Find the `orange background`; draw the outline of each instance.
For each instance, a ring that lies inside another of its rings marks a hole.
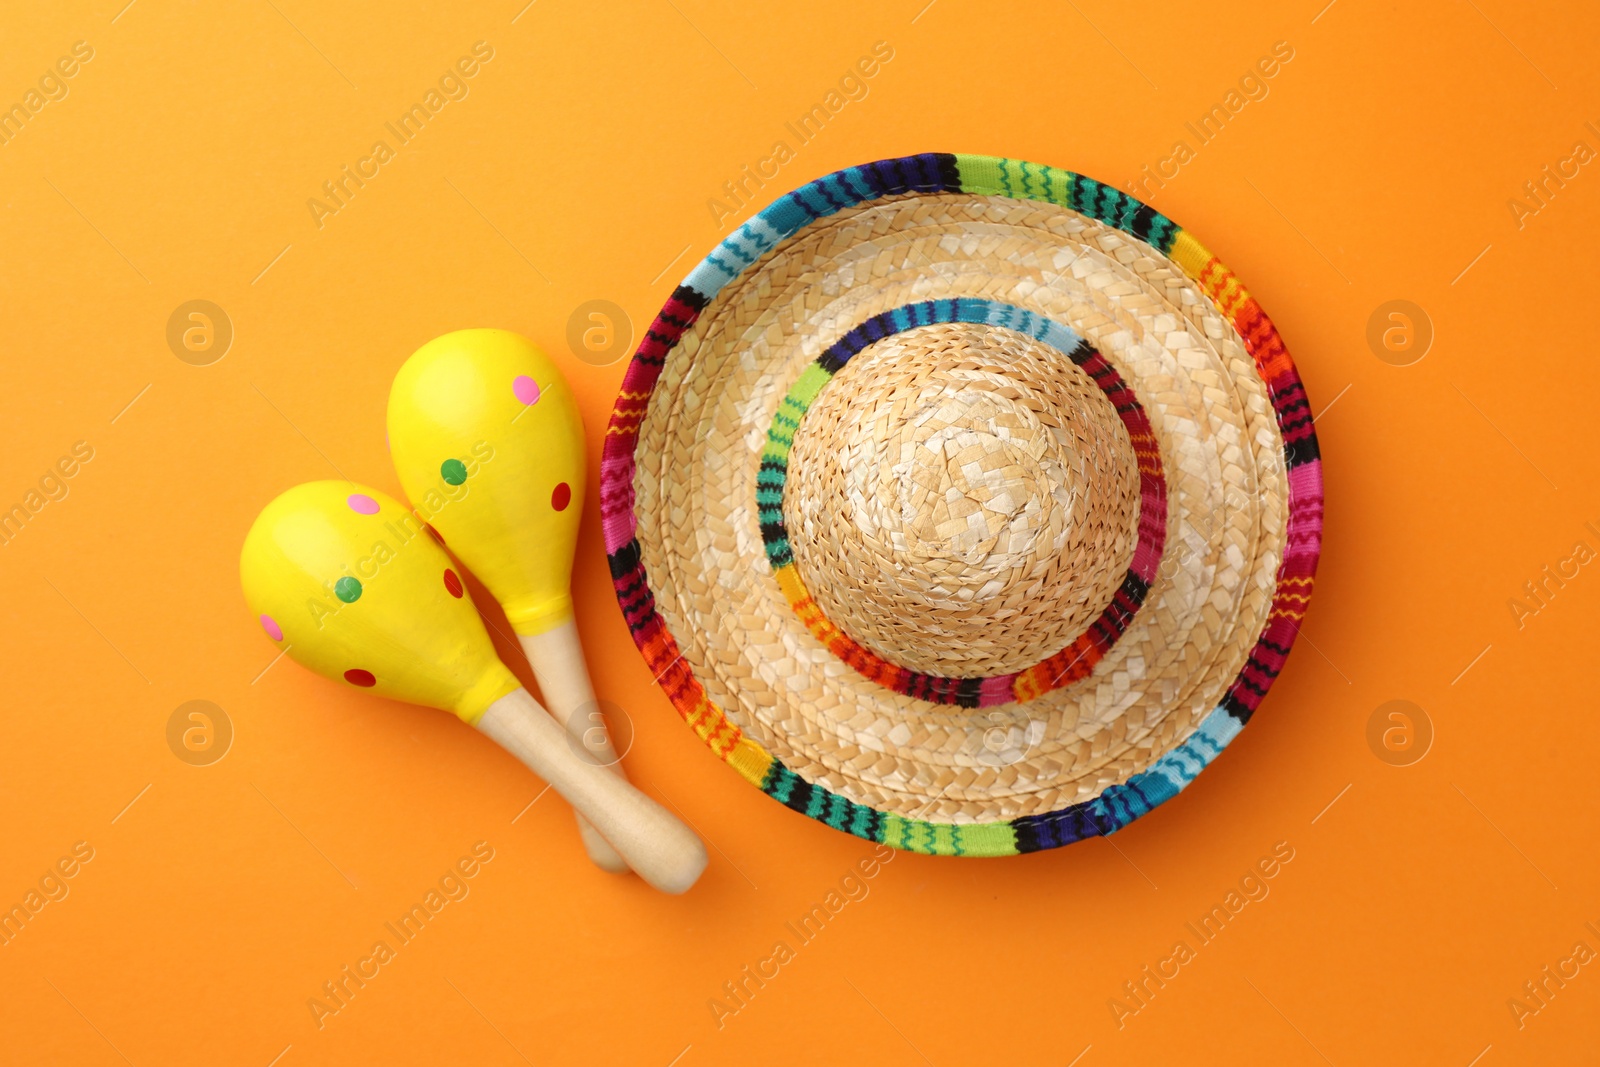
[[[354,8],[289,0],[13,5],[0,46],[0,104],[21,98],[80,39],[95,55],[0,153],[0,506],[19,502],[78,440],[95,455],[0,553],[6,731],[0,750],[0,905],[16,903],[79,840],[95,855],[0,954],[0,1058],[9,1063],[168,1064],[867,1062],[893,1064],[1189,1062],[1543,1064],[1589,1059],[1600,1036],[1600,965],[1587,965],[1519,1028],[1506,1002],[1600,927],[1593,670],[1600,581],[1586,564],[1521,620],[1507,603],[1582,540],[1600,550],[1600,484],[1587,432],[1600,379],[1590,347],[1600,179],[1587,165],[1520,225],[1506,202],[1600,124],[1595,11],[1580,3],[1324,1],[1271,5],[813,3],[784,11],[712,0],[652,0],[607,8],[554,0]],[[682,727],[633,650],[604,574],[593,468],[575,588],[598,689],[633,721],[632,778],[683,813],[714,847],[703,882],[678,900],[591,868],[562,804],[495,745],[442,713],[383,703],[273,659],[238,590],[238,546],[259,507],[293,483],[345,474],[399,495],[382,432],[389,380],[410,351],[448,329],[494,324],[533,336],[561,362],[585,408],[593,458],[624,364],[591,366],[566,346],[567,318],[585,300],[613,300],[642,328],[674,284],[724,234],[706,205],[881,40],[895,55],[762,192],[761,201],[839,166],[931,149],[1012,155],[1123,183],[1155,162],[1280,39],[1295,57],[1151,202],[1194,231],[1246,280],[1288,339],[1318,412],[1329,508],[1319,584],[1299,648],[1252,725],[1187,792],[1113,838],[998,862],[900,856],[720,1029],[708,1005],[871,848],[761,798]],[[306,1003],[479,840],[496,850],[470,889],[319,1031]],[[495,57],[346,207],[317,227],[306,204],[479,39]],[[1120,1028],[1107,1002],[1176,941],[1280,840],[1295,850],[1270,887]],[[168,315],[196,297],[225,308],[236,337],[219,363],[192,367],[167,348]],[[236,734],[219,763],[191,767],[167,748],[167,718],[191,698],[220,704]],[[1367,346],[1368,317],[1392,298],[1419,304],[1437,335],[1420,363],[1393,367]],[[1391,767],[1368,748],[1368,717],[1393,698],[1422,707],[1436,734],[1420,763]]]

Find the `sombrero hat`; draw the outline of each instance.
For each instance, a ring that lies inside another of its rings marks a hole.
[[[926,154],[843,169],[786,194],[738,229],[685,278],[653,322],[628,369],[606,436],[601,478],[604,532],[616,593],[637,646],[679,713],[716,754],[769,796],[834,828],[902,849],[941,854],[999,855],[1040,850],[1115,831],[1180,791],[1242,730],[1283,665],[1308,602],[1320,543],[1323,487],[1311,409],[1293,363],[1271,322],[1230,271],[1177,223],[1112,187],[1050,166],[982,156]]]

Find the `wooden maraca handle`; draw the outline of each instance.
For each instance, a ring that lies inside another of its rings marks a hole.
[[[518,636],[522,647],[534,672],[548,711],[602,764],[622,774],[620,761],[601,718],[575,621],[570,619],[559,626],[539,634]]]
[[[690,889],[707,864],[707,854],[698,837],[672,814],[617,775],[592,761],[526,690],[518,688],[490,705],[476,726],[518,758],[581,812],[647,883],[664,892],[678,894]]]
[[[595,760],[620,777],[626,777],[599,711],[574,619],[570,619],[560,626],[536,635],[520,635],[520,642],[534,672],[547,710]],[[586,850],[598,867],[613,873],[623,873],[629,869],[625,861],[580,812],[576,816],[581,839]]]

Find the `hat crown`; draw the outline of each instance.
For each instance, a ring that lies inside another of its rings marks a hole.
[[[922,326],[877,342],[852,359],[815,401],[796,432],[784,513],[800,575],[828,618],[880,658],[908,670],[946,677],[984,677],[1021,671],[1063,647],[1086,628],[1114,593],[1126,573],[1137,535],[1139,484],[1136,457],[1115,408],[1086,372],[1053,348],[1013,330],[959,321]]]
[[[973,391],[936,400],[925,412],[932,431],[913,445],[911,458],[895,466],[905,471],[899,495],[902,524],[908,535],[907,551],[914,555],[980,565],[995,556],[1025,555],[1035,545],[1052,501],[1070,505],[1070,494],[1056,485],[1066,473],[1046,470],[1015,435],[1023,422],[985,392]]]

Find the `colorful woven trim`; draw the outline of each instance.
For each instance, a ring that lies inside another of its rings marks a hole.
[[[867,840],[928,854],[994,856],[1036,851],[1115,832],[1179,792],[1244,728],[1286,661],[1310,597],[1320,550],[1323,498],[1320,455],[1310,405],[1292,360],[1270,319],[1234,275],[1193,236],[1163,215],[1115,188],[1080,175],[1037,164],[986,156],[923,154],[850,167],[815,180],[769,205],[713,250],[677,287],[647,331],[623,380],[604,443],[601,470],[602,524],[616,595],[636,644],[679,713],[718,757],[763,791],[796,811]],[[636,538],[634,503],[635,447],[651,394],[670,351],[722,287],[808,223],[856,204],[885,197],[949,192],[1052,202],[1119,229],[1164,254],[1195,282],[1240,334],[1271,396],[1285,451],[1289,490],[1286,543],[1267,623],[1240,673],[1216,707],[1183,742],[1140,773],[1089,800],[1046,814],[981,824],[930,823],[859,805],[799,777],[733,723],[709,699],[656,610]]]
[[[756,499],[764,546],[775,577],[792,609],[821,644],[864,676],[899,693],[933,703],[978,707],[1026,701],[1086,677],[1120,638],[1143,603],[1160,562],[1166,534],[1166,491],[1158,445],[1144,409],[1113,367],[1087,341],[1070,328],[1019,307],[979,298],[954,298],[906,305],[871,317],[828,347],[795,381],[775,411],[757,477]],[[993,677],[943,677],[916,672],[889,662],[857,642],[830,620],[811,596],[792,557],[783,508],[789,452],[805,414],[833,377],[857,354],[875,342],[919,326],[956,322],[980,324],[1016,331],[1057,349],[1092,378],[1115,408],[1126,429],[1138,463],[1141,496],[1137,543],[1125,578],[1096,620],[1080,635],[1052,655],[1024,670]]]

